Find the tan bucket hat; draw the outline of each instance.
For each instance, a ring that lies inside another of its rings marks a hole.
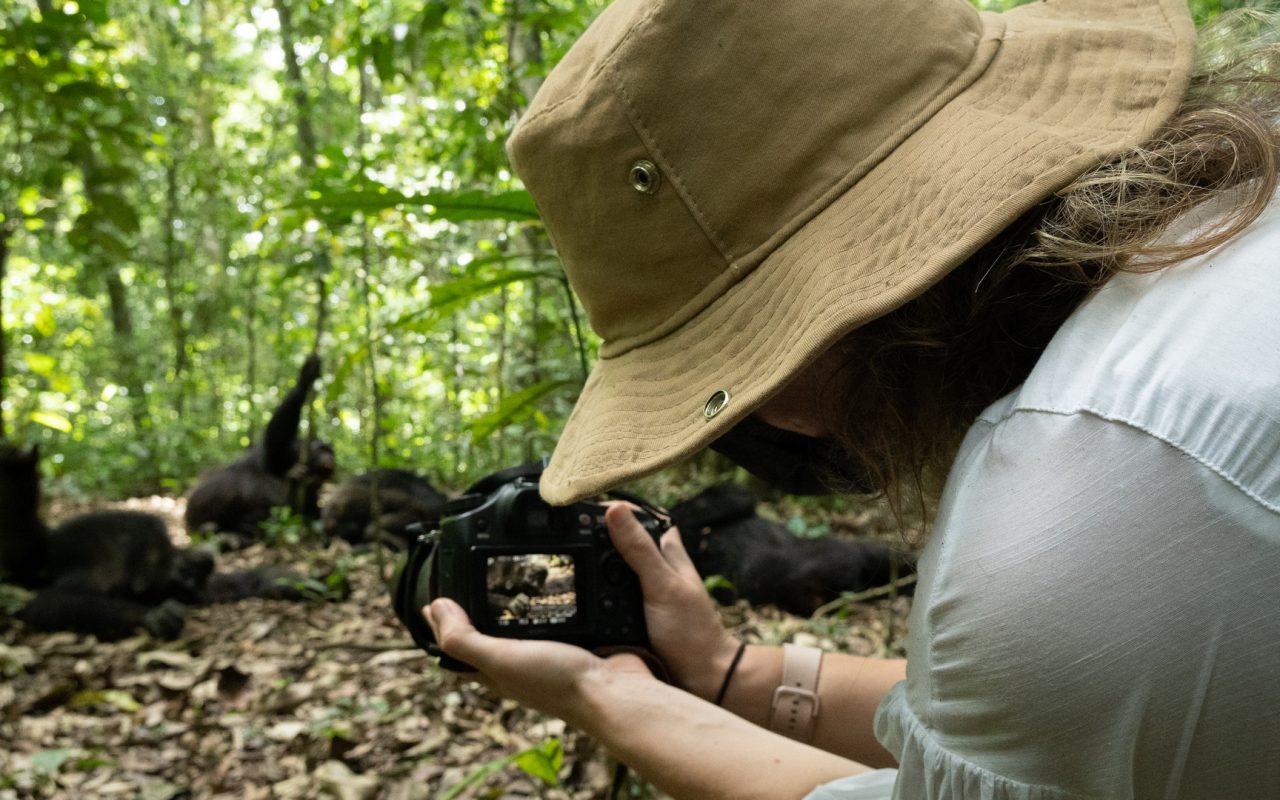
[[[552,72],[507,144],[512,163],[534,197],[573,286],[604,344],[540,485],[547,501],[560,504],[595,494],[688,457],[730,429],[846,333],[919,295],[1033,205],[1107,157],[1143,141],[1166,120],[1184,95],[1194,47],[1194,28],[1183,0],[1048,0],[1000,14],[980,13],[963,0],[619,0],[606,9]]]

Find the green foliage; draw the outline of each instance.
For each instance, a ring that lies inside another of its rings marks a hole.
[[[72,752],[66,749],[40,750],[31,756],[32,767],[36,772],[46,775],[51,775],[59,771],[62,767],[71,758]]]
[[[704,577],[703,581],[704,587],[709,594],[717,590],[723,590],[731,592],[736,592],[736,587],[726,576],[715,574]]]
[[[803,516],[794,516],[786,520],[786,526],[793,535],[803,538],[821,538],[830,535],[831,531],[830,525],[825,523],[813,524]]]
[[[269,547],[293,547],[310,540],[319,538],[310,521],[286,507],[276,507],[271,509],[268,518],[261,523],[264,541]],[[318,590],[322,596],[326,590],[324,586],[310,587]]]
[[[8,351],[0,378],[0,434],[43,445],[54,494],[128,495],[148,491],[182,492],[203,468],[232,457],[254,440],[317,335],[327,377],[306,428],[334,443],[343,471],[364,469],[370,439],[378,437],[384,465],[415,467],[453,488],[513,460],[549,453],[582,375],[580,332],[532,201],[509,173],[502,142],[540,80],[602,7],[604,0],[452,3],[430,0],[343,4],[288,1],[301,82],[286,73],[282,29],[273,0],[139,0],[129,3],[17,0],[0,8],[0,228],[7,238],[0,311]],[[282,542],[304,535],[295,523],[277,516],[267,525]]]
[[[182,493],[205,467],[232,458],[256,438],[304,357],[317,344],[327,368],[322,389],[306,420],[307,432],[332,441],[344,473],[365,469],[375,439],[382,465],[417,468],[452,489],[498,467],[550,453],[598,341],[581,323],[531,199],[510,172],[503,144],[534,90],[607,0],[381,0],[353,3],[286,1],[298,70],[291,75],[276,0],[11,0],[0,4],[0,243],[0,333],[6,346],[0,368],[0,435],[43,445],[52,493],[65,496]],[[1243,0],[1191,0],[1196,18],[1209,19]],[[286,542],[306,533],[287,518],[272,518],[272,535]],[[979,8],[1004,10],[1021,0],[974,0]]]
[[[466,776],[463,780],[440,795],[440,800],[451,800],[470,788],[481,783],[492,775],[514,763],[521,770],[550,787],[559,786],[559,772],[563,764],[563,746],[559,739],[552,739],[542,744],[511,755],[500,757],[484,764]]]

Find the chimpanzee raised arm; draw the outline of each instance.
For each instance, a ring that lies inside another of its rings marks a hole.
[[[319,378],[321,367],[319,356],[313,353],[304,362],[295,384],[282,399],[267,425],[259,448],[261,455],[261,466],[267,473],[284,478],[299,459],[298,434],[303,410],[314,383]]]
[[[317,518],[319,513],[317,499],[320,486],[332,476],[335,466],[332,448],[326,443],[313,440],[307,443],[306,459],[299,461],[302,451],[298,441],[298,428],[308,395],[320,372],[320,358],[313,353],[304,362],[296,383],[286,394],[271,417],[261,441],[253,445],[239,459],[205,473],[189,494],[185,519],[188,529],[236,533],[250,540],[259,537],[259,525],[275,506],[291,506],[306,518]]]

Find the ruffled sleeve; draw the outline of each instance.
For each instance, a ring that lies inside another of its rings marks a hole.
[[[924,798],[963,798],[967,800],[1083,800],[1083,796],[1043,786],[1037,786],[1008,779],[971,763],[942,747],[909,708],[905,695],[905,684],[899,684],[888,695],[876,715],[876,733],[881,742],[904,763],[911,764],[911,769],[900,773],[896,770],[885,769],[849,777],[817,787],[803,800],[902,800]]]
[[[912,770],[904,770],[899,776],[892,798],[963,798],[967,800],[1083,800],[1084,796],[1041,785],[1034,785],[1012,780],[980,767],[949,751],[938,742],[911,710],[907,702],[904,682],[893,688],[881,706],[876,718],[876,735],[889,751],[897,755],[900,763],[913,765]]]
[[[803,800],[890,800],[893,794],[897,770],[883,769],[861,774],[819,786],[806,796]]]

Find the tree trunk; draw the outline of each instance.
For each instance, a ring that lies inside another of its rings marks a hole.
[[[525,26],[521,14],[522,0],[509,0],[507,7],[508,89],[518,88],[522,97],[518,98],[512,97],[512,110],[519,116],[541,86],[542,78],[538,77],[539,69],[528,69],[532,67],[541,68],[544,60],[540,25]]]
[[[106,288],[109,296],[112,325],[116,343],[116,354],[119,360],[121,382],[128,390],[131,411],[135,428],[140,437],[147,436],[152,427],[144,385],[139,376],[138,351],[132,315],[128,302],[127,288],[116,271],[104,268]]]
[[[250,277],[249,281],[251,289],[247,294],[246,307],[246,330],[247,356],[245,390],[245,396],[252,406],[253,393],[257,384],[258,364],[257,342],[258,338],[258,293],[255,289],[260,271],[260,260],[254,255],[253,266],[249,271]],[[248,437],[252,440],[256,439],[257,415],[250,414]]]
[[[298,150],[306,177],[310,180],[316,168],[317,142],[309,99],[295,45],[295,31],[289,0],[273,0],[279,18],[287,85],[292,96],[296,114],[295,124],[298,136]],[[317,314],[315,350],[319,350],[326,320],[326,282],[331,270],[331,253],[326,243],[316,243],[314,235],[307,234],[307,246],[312,250],[318,287],[318,310]]]
[[[295,34],[291,9],[288,0],[274,0],[274,6],[278,14],[286,74],[287,78],[286,83],[292,96],[297,116],[295,121],[299,143],[299,151],[304,167],[308,173],[314,171],[316,160],[317,142],[313,127],[309,100],[295,46]]]
[[[166,167],[166,203],[163,271],[165,282],[170,324],[174,348],[173,379],[176,390],[174,405],[180,419],[184,416],[186,409],[186,385],[189,360],[187,349],[187,328],[184,314],[179,302],[178,247],[175,230],[178,214],[177,164],[172,161]]]
[[[12,233],[10,225],[7,220],[0,224],[0,442],[6,441],[9,430],[5,408],[5,402],[7,382],[7,332],[4,326],[5,297],[4,291],[10,240]]]

